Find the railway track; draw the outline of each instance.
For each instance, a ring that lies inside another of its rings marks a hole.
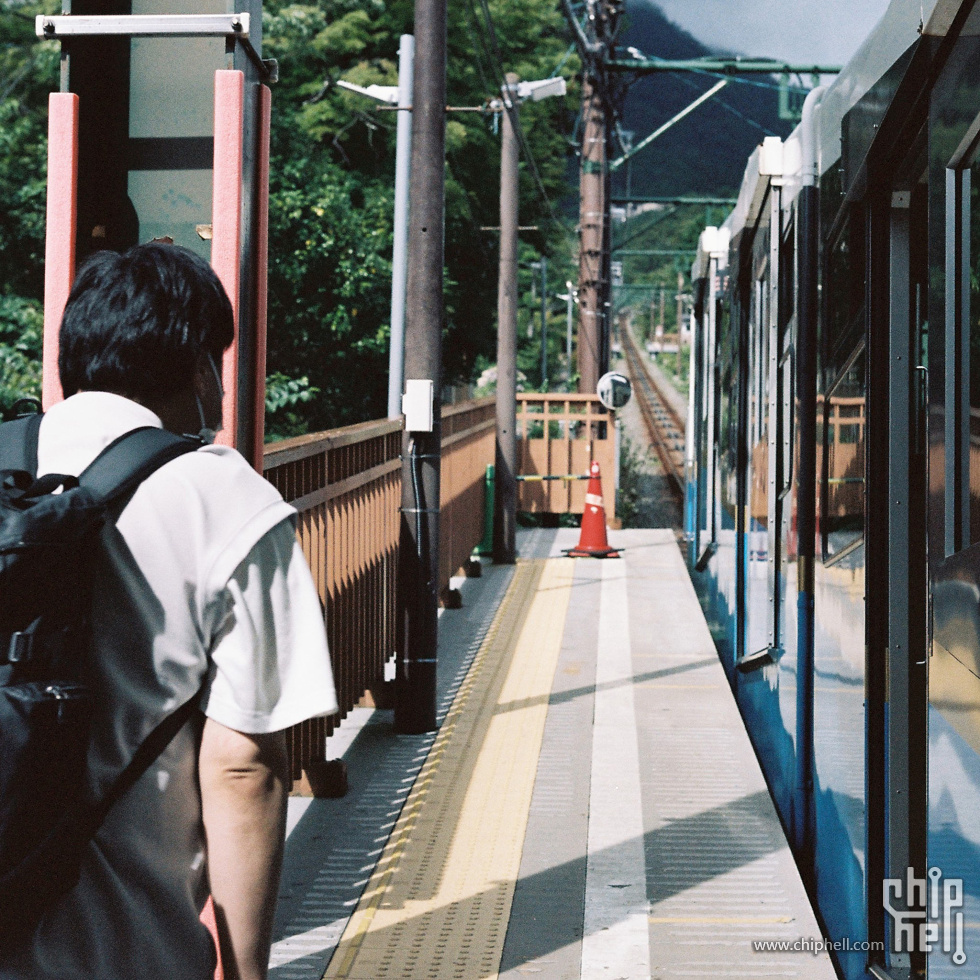
[[[636,397],[653,446],[675,493],[683,502],[685,479],[685,421],[678,413],[646,365],[645,360],[630,331],[624,329],[621,333],[622,350],[625,357]]]

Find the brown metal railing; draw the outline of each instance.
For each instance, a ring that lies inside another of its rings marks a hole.
[[[450,577],[463,565],[482,538],[483,531],[486,466],[495,462],[495,398],[491,398],[442,407],[442,438],[440,528],[440,590],[448,587]]]
[[[615,437],[613,416],[594,395],[519,393],[517,399],[518,475],[523,476],[570,476],[588,474],[592,460],[599,461],[603,482],[603,497],[607,520],[615,518]],[[584,480],[523,480],[518,483],[518,510],[530,512],[561,513],[583,513],[587,486]]]
[[[293,780],[299,780],[310,763],[324,759],[325,740],[339,720],[360,700],[366,689],[382,679],[385,663],[395,649],[398,549],[400,527],[402,422],[398,419],[370,422],[266,445],[264,475],[299,512],[297,535],[311,568],[324,611],[340,710],[333,717],[310,720],[291,729],[288,740]],[[440,585],[443,589],[480,540],[483,530],[483,482],[487,464],[493,462],[495,415],[493,398],[443,408],[440,536]]]
[[[299,779],[310,761],[324,759],[325,740],[336,723],[360,700],[366,688],[383,677],[384,664],[394,647],[401,477],[402,421],[385,419],[266,445],[264,475],[299,512],[298,537],[309,562],[324,611],[339,705],[339,715],[308,721],[290,730],[289,743],[293,779]]]

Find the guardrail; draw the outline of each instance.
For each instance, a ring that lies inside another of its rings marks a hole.
[[[587,474],[593,459],[599,462],[603,480],[603,493],[607,522],[615,518],[616,443],[613,414],[604,407],[596,396],[587,394],[564,394],[518,393],[517,398],[517,439],[518,475],[523,477],[536,476],[563,477]],[[568,479],[550,480],[518,480],[517,510],[535,513],[583,513],[586,490],[584,481]]]
[[[325,740],[337,723],[362,697],[366,689],[382,679],[386,662],[395,649],[398,552],[400,526],[402,421],[398,419],[374,421],[266,445],[263,474],[299,512],[297,535],[309,563],[323,608],[337,689],[339,712],[331,717],[311,720],[291,729],[288,738],[293,780],[300,780],[310,764],[324,759]],[[483,481],[487,463],[493,462],[495,414],[493,398],[443,408],[440,534],[440,585],[443,589],[483,535]]]

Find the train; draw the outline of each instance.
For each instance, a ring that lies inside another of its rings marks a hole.
[[[722,224],[703,229],[695,261],[691,386],[685,460],[684,541],[696,590],[840,975],[847,980],[980,976],[980,5],[973,0],[893,0],[875,29],[833,82],[808,92],[798,125],[786,139],[767,136],[748,161],[736,204]]]

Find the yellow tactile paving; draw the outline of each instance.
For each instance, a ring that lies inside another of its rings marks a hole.
[[[573,559],[519,563],[506,597],[436,739],[375,870],[325,974],[325,980],[473,980],[497,976],[519,865],[554,672],[559,654],[575,564]]]

